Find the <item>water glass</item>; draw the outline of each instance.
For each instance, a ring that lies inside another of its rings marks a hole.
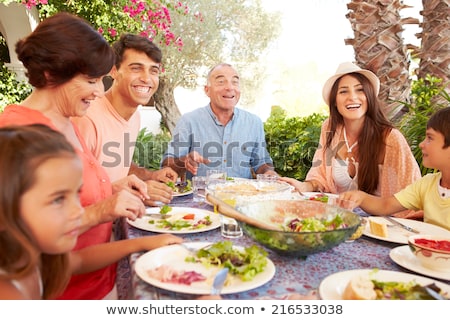
[[[228,238],[237,238],[242,236],[243,232],[238,223],[235,219],[227,217],[223,215],[222,214],[220,218],[221,222],[221,233],[223,237]]]
[[[226,182],[227,176],[227,175],[226,171],[222,170],[215,169],[211,169],[206,171],[206,184],[209,185],[215,184],[218,183],[222,183]]]
[[[221,229],[221,233],[223,237],[228,238],[237,238],[242,236],[243,232],[238,223],[235,219],[220,214]],[[222,201],[233,207],[236,207],[236,200],[231,198],[221,198]],[[216,207],[214,207],[214,212],[218,213]]]
[[[328,197],[328,199],[327,204],[340,207],[347,210],[353,211],[356,207],[356,202],[351,200],[346,200],[340,199],[337,197]]]
[[[204,202],[205,200],[206,179],[206,177],[202,176],[193,176],[192,179],[193,197],[193,201],[196,202]]]

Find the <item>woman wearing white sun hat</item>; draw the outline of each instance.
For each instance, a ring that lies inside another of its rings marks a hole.
[[[340,64],[335,74],[325,82],[322,93],[324,100],[329,107],[330,116],[322,125],[319,145],[315,153],[312,166],[304,182],[288,178],[281,178],[290,183],[301,192],[318,191],[333,193],[337,194],[349,190],[362,190],[368,193],[380,196],[386,196],[394,194],[421,177],[420,170],[407,142],[401,132],[395,128],[383,113],[378,97],[380,82],[377,76],[369,70],[365,70],[350,62]]]

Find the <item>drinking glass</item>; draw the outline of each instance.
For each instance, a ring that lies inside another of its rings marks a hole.
[[[206,177],[202,176],[193,176],[192,179],[193,197],[193,201],[196,202],[204,202],[205,200],[206,179]]]
[[[226,171],[222,170],[215,169],[211,169],[206,171],[206,184],[209,185],[215,184],[218,183],[222,183],[226,182],[227,176],[227,175]]]

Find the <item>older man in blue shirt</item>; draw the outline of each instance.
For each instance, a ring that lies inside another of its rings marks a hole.
[[[206,176],[206,169],[224,169],[229,177],[252,178],[253,174],[263,173],[277,175],[274,170],[272,160],[266,148],[265,136],[263,124],[260,118],[249,112],[235,107],[240,97],[240,89],[239,76],[235,69],[229,64],[221,63],[212,68],[208,74],[205,92],[210,99],[209,105],[184,114],[180,119],[173,133],[173,137],[163,158],[162,167],[169,166],[182,176],[188,171],[190,175]]]

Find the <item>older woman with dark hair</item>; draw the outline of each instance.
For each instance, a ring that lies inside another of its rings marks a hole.
[[[338,193],[351,190],[360,190],[379,196],[389,196],[399,191],[421,177],[420,170],[407,142],[402,133],[393,126],[383,113],[378,97],[380,82],[377,76],[369,70],[362,69],[352,63],[347,62],[339,65],[336,73],[327,80],[323,88],[323,99],[329,105],[330,116],[323,124],[318,148],[315,153],[312,166],[303,182],[288,178],[283,178],[302,192],[315,191]]]
[[[112,185],[107,174],[86,146],[82,137],[70,117],[84,115],[91,101],[104,95],[102,79],[112,68],[114,61],[113,51],[105,39],[83,19],[67,13],[59,13],[42,21],[31,34],[17,43],[16,52],[26,68],[29,81],[34,87],[32,93],[20,104],[7,106],[0,116],[0,126],[14,125],[43,124],[61,132],[73,146],[83,163],[83,185],[80,195],[81,204],[85,209],[82,227],[83,233],[79,236],[75,250],[89,246],[110,241],[112,232],[112,221],[120,217],[125,217],[133,220],[143,215],[146,209],[141,199],[148,198],[146,184],[132,175]],[[99,299],[115,297],[116,265],[111,265],[98,271],[73,277],[60,299]],[[160,241],[159,245],[165,245],[164,241]],[[174,240],[168,237],[166,242]]]

